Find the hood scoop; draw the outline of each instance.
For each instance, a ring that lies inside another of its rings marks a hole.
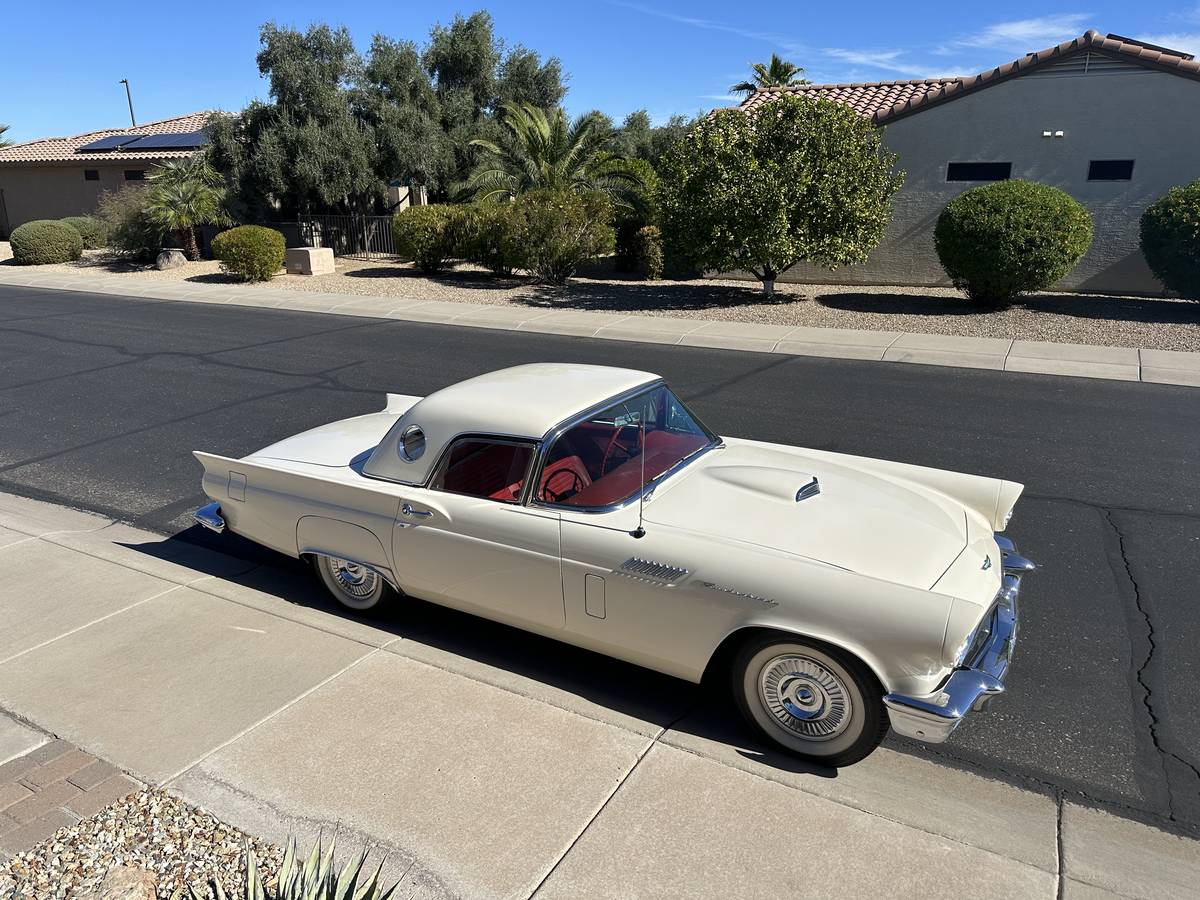
[[[711,477],[726,484],[752,492],[766,498],[788,503],[795,503],[820,494],[821,490],[817,477],[803,472],[764,466],[728,465],[713,465],[705,471]]]

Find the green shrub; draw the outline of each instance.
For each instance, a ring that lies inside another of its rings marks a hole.
[[[638,230],[635,237],[635,269],[644,277],[650,280],[658,280],[662,278],[664,266],[664,258],[661,231],[657,226],[649,225]]]
[[[393,221],[393,231],[397,253],[404,259],[412,261],[420,271],[430,275],[450,267],[456,250],[459,215],[458,208],[447,204],[432,204],[408,207],[396,215]]]
[[[153,259],[163,246],[163,229],[147,207],[148,193],[144,186],[128,186],[117,192],[105,192],[100,198],[96,215],[107,235],[109,249],[136,259]]]
[[[1145,210],[1141,218],[1140,227],[1141,250],[1152,272],[1167,288],[1190,300],[1200,300],[1200,179],[1185,186],[1172,188],[1169,192]]]
[[[1079,203],[1062,190],[1042,184],[1011,179],[970,189],[950,202],[940,215],[935,230],[935,245],[941,264],[956,287],[964,291],[971,299],[988,304],[1006,304],[1021,293],[1045,289],[1072,270],[1090,246],[1093,234],[1092,218]]]
[[[267,281],[283,267],[285,255],[285,241],[281,232],[264,226],[243,225],[218,234],[211,242],[213,257],[220,260],[222,271],[240,276],[245,281]]]
[[[607,197],[599,192],[536,190],[520,196],[516,201],[520,238],[526,257],[524,267],[541,282],[564,284],[582,263],[613,251],[615,242],[614,230],[611,224],[612,206]]]
[[[640,229],[657,221],[657,206],[654,199],[658,188],[658,179],[653,167],[644,159],[625,159],[621,164],[624,169],[635,173],[641,180],[641,186],[631,190],[629,194],[630,206],[614,209],[615,247],[614,269],[621,272],[638,272],[637,247],[637,234]]]
[[[45,220],[34,220],[21,225],[12,231],[10,239],[14,261],[21,265],[38,265],[60,263],[78,259],[82,256],[83,242],[78,231],[59,221]]]
[[[456,208],[455,237],[455,256],[486,267],[495,275],[510,276],[524,261],[523,247],[520,240],[517,211],[513,202],[488,200],[465,204]]]
[[[107,237],[106,230],[103,223],[97,218],[90,216],[63,217],[60,221],[73,228],[80,234],[84,249],[100,249],[106,245]]]

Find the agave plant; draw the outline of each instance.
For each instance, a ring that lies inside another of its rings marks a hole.
[[[281,867],[271,890],[264,886],[252,848],[247,847],[247,868],[244,900],[389,900],[398,888],[398,882],[385,890],[379,884],[382,862],[369,879],[363,880],[367,851],[364,847],[336,874],[333,865],[336,841],[332,839],[327,851],[323,851],[322,842],[320,837],[303,863],[299,861],[295,839],[289,841]],[[208,900],[208,890],[188,885],[186,896],[181,888],[174,893],[172,900]],[[219,882],[213,881],[211,888],[217,900],[229,900]]]

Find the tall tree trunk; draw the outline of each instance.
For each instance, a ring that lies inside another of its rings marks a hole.
[[[186,257],[191,261],[198,261],[201,257],[200,250],[196,236],[195,229],[191,227],[180,229],[180,233]]]

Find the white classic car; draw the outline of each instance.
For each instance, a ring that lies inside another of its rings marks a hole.
[[[1001,532],[1023,485],[986,477],[714,435],[653,373],[573,364],[535,364],[506,369],[455,384],[425,397],[388,395],[386,409],[315,428],[236,460],[198,452],[208,504],[194,514],[200,524],[220,532],[225,528],[290,556],[310,559],[333,596],[352,610],[368,610],[393,592],[434,601],[696,682],[711,672],[729,678],[738,704],[750,724],[776,744],[829,765],[848,765],[871,753],[888,729],[933,743],[945,740],[966,714],[1001,692],[1017,629],[1017,600],[1021,574],[1034,568]]]

